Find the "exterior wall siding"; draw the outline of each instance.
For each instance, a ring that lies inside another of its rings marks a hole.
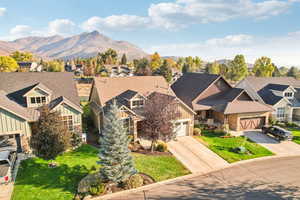
[[[26,120],[22,119],[19,117],[5,110],[0,108],[0,135],[15,134],[21,134],[26,136],[30,136],[31,134],[31,130],[29,124]]]
[[[78,130],[80,126],[80,130],[78,131],[81,131],[82,123],[82,117],[81,113],[77,111],[69,106],[63,103],[64,104],[62,104],[55,108],[55,112],[56,111],[60,112],[61,116],[70,116],[71,114],[73,121],[73,122],[74,127],[78,127],[76,129]]]

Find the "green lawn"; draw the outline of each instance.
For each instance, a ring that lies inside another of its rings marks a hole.
[[[300,144],[300,129],[298,128],[299,129],[295,128],[289,128],[288,130],[292,132],[293,136],[293,141],[298,144]]]
[[[221,157],[230,163],[236,162],[238,161],[256,158],[258,157],[269,156],[273,155],[274,154],[265,148],[255,143],[248,139],[245,143],[245,145],[244,145],[249,152],[248,154],[241,154],[233,152],[233,149],[238,147],[242,145],[246,139],[243,137],[223,138],[219,137],[223,135],[222,133],[214,133],[207,131],[202,132],[202,136],[198,136],[197,139],[204,141],[209,148]]]
[[[56,159],[56,162],[59,163],[59,167],[51,169],[52,168],[48,168],[48,162],[38,158],[29,159],[22,162],[15,184],[12,200],[72,200],[74,196],[78,182],[89,173],[94,172],[95,169],[99,169],[99,167],[96,163],[98,160],[97,149],[88,145],[84,145],[75,151],[66,153]],[[152,156],[137,154],[133,154],[134,156],[136,167],[141,172],[147,173],[158,181],[169,179],[188,174],[189,172],[172,156]]]

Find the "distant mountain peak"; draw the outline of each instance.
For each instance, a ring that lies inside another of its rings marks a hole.
[[[5,48],[0,50],[0,54],[6,55],[16,50],[24,51],[28,51],[38,56],[43,58],[60,59],[68,59],[80,57],[82,58],[91,57],[96,55],[100,52],[103,52],[110,48],[114,49],[118,52],[119,56],[126,54],[129,60],[136,59],[148,56],[143,50],[132,44],[128,42],[124,41],[116,41],[96,31],[86,32],[76,35],[68,37],[63,37],[59,35],[55,35],[47,37],[33,36],[28,37],[24,38],[20,38],[11,42],[5,42]]]

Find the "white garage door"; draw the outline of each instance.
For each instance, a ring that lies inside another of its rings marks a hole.
[[[188,127],[188,122],[186,121],[184,122],[177,122],[175,125],[175,132],[177,137],[187,136],[185,135],[187,135]]]

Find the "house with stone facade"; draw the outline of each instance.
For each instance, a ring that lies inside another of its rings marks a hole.
[[[194,119],[194,111],[179,99],[176,96],[164,78],[160,76],[133,76],[131,77],[96,77],[94,80],[90,96],[91,107],[92,111],[94,124],[101,135],[104,124],[104,115],[105,111],[110,104],[115,101],[119,107],[120,112],[120,116],[123,120],[126,127],[128,127],[128,132],[136,139],[141,131],[140,126],[144,118],[143,114],[144,112],[144,107],[147,97],[155,93],[163,95],[167,95],[170,97],[180,113],[180,117],[174,122],[174,131],[178,137],[182,136],[193,135]]]
[[[238,83],[236,87],[241,88],[248,92],[251,97],[257,101],[263,103],[270,105],[274,109],[272,113],[273,118],[279,121],[298,122],[300,121],[300,81],[299,81],[292,77],[256,77],[250,76]]]
[[[22,151],[22,145],[31,135],[31,125],[38,120],[40,114],[39,109],[42,105],[48,105],[51,110],[60,112],[63,121],[70,131],[81,133],[82,125],[82,121],[81,117],[82,111],[74,79],[72,73],[44,72],[39,73],[33,72],[18,72],[6,73],[0,73],[0,142],[8,138],[17,146],[18,151]]]
[[[214,75],[201,73],[184,73],[171,87],[178,98],[179,98],[187,105],[197,113],[195,118],[197,123],[204,123],[218,125],[228,125],[231,130],[240,131],[260,128],[268,123],[269,116],[272,109],[271,107],[261,102],[258,102],[249,95],[246,90],[232,87],[225,79],[218,75]]]

